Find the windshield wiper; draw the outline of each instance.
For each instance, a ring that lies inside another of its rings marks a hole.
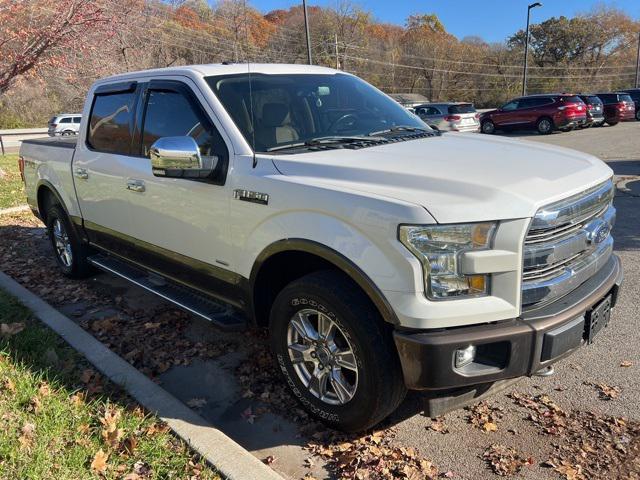
[[[384,139],[375,138],[375,135],[371,134],[367,136],[330,136],[313,138],[304,142],[294,143],[268,148],[266,152],[270,152],[295,148],[306,147],[310,147],[323,144],[342,143],[373,142],[384,141]]]
[[[375,136],[388,133],[401,132],[428,132],[428,130],[424,128],[401,125],[399,126],[394,126],[387,129],[369,133],[368,136]]]

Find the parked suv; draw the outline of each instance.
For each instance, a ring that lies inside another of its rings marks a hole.
[[[604,104],[604,110],[605,122],[612,127],[622,121],[628,121],[633,120],[636,116],[635,104],[630,95],[630,94],[622,92],[615,92],[613,93],[598,93],[597,96],[601,99]]]
[[[65,136],[76,135],[78,134],[82,116],[79,114],[61,114],[51,118],[48,124],[48,132],[49,136]]]
[[[442,131],[475,132],[479,131],[479,115],[472,103],[429,103],[415,107],[415,113],[432,128]]]
[[[640,88],[635,88],[637,89],[629,89],[624,92],[628,94],[629,94],[635,104],[635,118],[640,121]]]
[[[601,126],[605,123],[604,111],[604,107],[603,103],[598,96],[589,94],[578,95],[582,99],[586,106],[586,113],[587,119],[583,127],[596,126]]]
[[[522,97],[514,99],[497,109],[483,113],[480,118],[482,133],[493,134],[498,129],[525,128],[534,128],[541,134],[550,134],[556,129],[564,131],[568,131],[587,122],[586,106],[579,96],[568,94],[542,94]]]

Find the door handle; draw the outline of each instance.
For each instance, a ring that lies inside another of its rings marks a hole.
[[[144,192],[145,188],[144,181],[140,180],[132,179],[128,180],[127,181],[127,189],[136,192]]]
[[[83,168],[75,168],[74,173],[75,177],[79,178],[80,179],[88,179],[89,175],[88,174],[87,169]]]

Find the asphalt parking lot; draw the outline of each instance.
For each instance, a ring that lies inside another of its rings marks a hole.
[[[506,135],[524,141],[541,142],[584,151],[603,158],[614,170],[618,187],[615,200],[618,216],[614,232],[617,253],[622,259],[625,275],[625,284],[611,324],[598,337],[596,342],[557,364],[555,376],[527,378],[488,400],[496,429],[485,430],[472,424],[474,412],[461,410],[446,415],[436,422],[422,415],[419,395],[411,394],[384,426],[387,442],[401,451],[412,448],[449,477],[476,480],[497,478],[481,456],[489,447],[496,444],[514,448],[527,461],[517,478],[534,479],[566,478],[544,464],[557,455],[555,444],[562,443],[562,438],[545,434],[531,416],[531,411],[514,400],[512,393],[535,396],[548,395],[568,416],[586,411],[640,422],[640,356],[637,349],[640,339],[637,312],[640,293],[640,121],[615,126],[543,136],[533,133],[517,132]],[[82,286],[81,294],[58,295],[46,287],[40,294],[158,382],[261,459],[271,458],[269,463],[286,478],[297,479],[309,474],[317,479],[334,477],[325,467],[325,458],[314,457],[306,447],[316,431],[303,428],[312,421],[282,397],[283,390],[269,385],[273,378],[264,374],[269,357],[264,348],[264,336],[259,331],[246,334],[221,333],[203,321],[175,311],[172,306],[136,287],[101,273]],[[25,240],[36,252],[18,249],[1,259],[13,277],[24,282],[43,277],[52,285],[81,288],[58,277],[41,227],[31,220],[16,220],[11,226],[3,219],[0,229],[8,229],[5,238]],[[41,256],[45,271],[18,270],[38,262]],[[607,398],[596,385],[611,387],[616,394]],[[154,360],[168,342],[171,346],[161,362]],[[149,338],[161,334],[163,340],[156,344]]]

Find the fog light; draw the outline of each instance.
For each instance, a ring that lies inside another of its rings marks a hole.
[[[473,361],[475,357],[476,351],[476,347],[471,345],[463,349],[457,349],[455,352],[455,368],[461,368],[467,365]]]

